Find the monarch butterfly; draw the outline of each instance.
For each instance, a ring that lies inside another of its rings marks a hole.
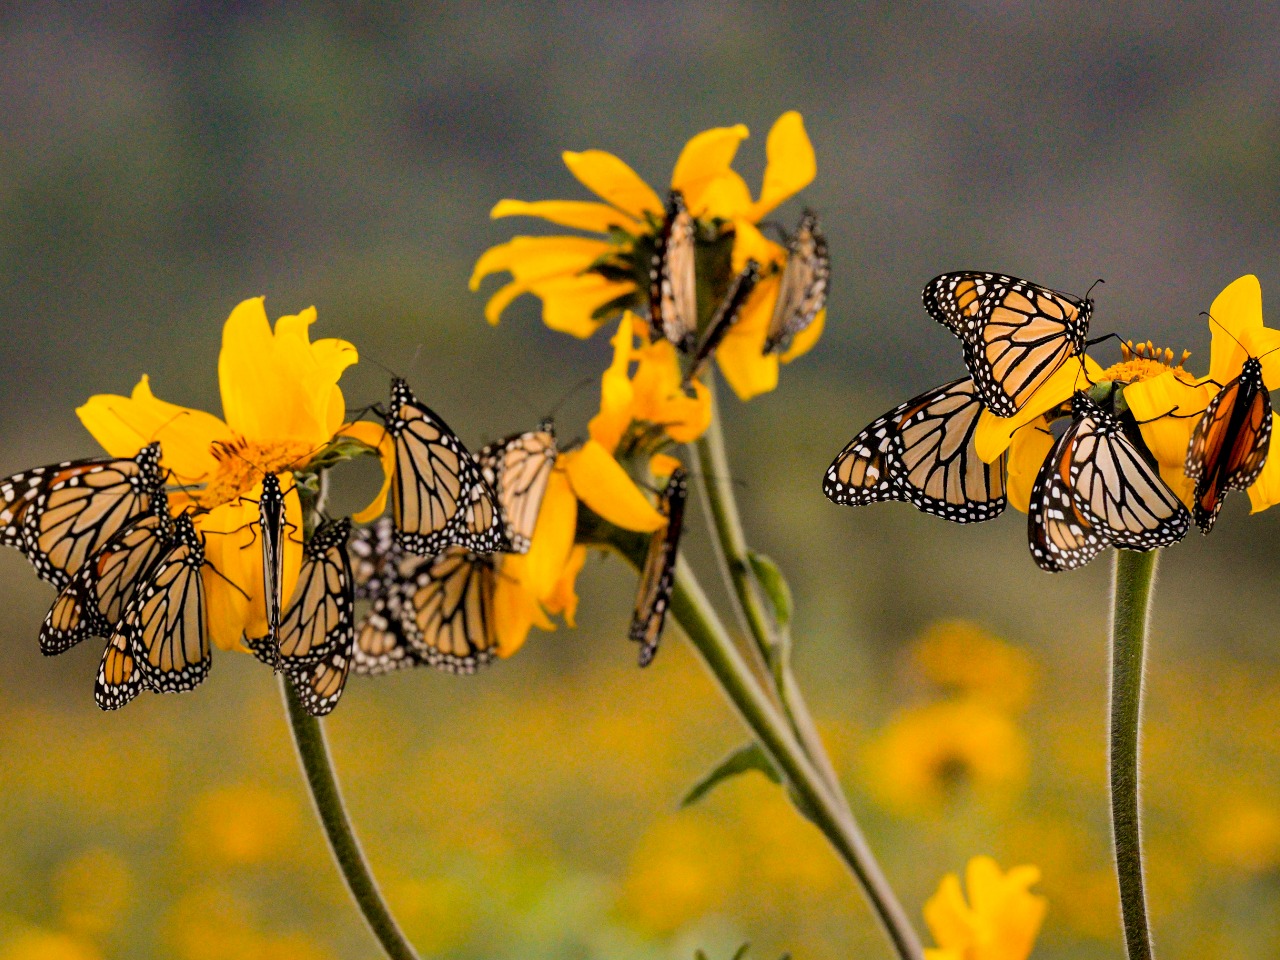
[[[657,235],[649,273],[649,300],[651,339],[655,341],[664,338],[671,342],[681,351],[687,353],[693,351],[697,329],[696,242],[696,222],[687,209],[680,191],[671,190],[661,231]]]
[[[153,441],[132,458],[101,458],[65,462],[19,473],[0,481],[0,545],[15,546],[32,564],[38,576],[60,589],[66,587],[74,573],[126,524],[148,511],[154,499],[163,493],[164,479],[160,468],[161,446]]]
[[[308,713],[319,717],[331,711],[341,695],[350,669],[354,639],[354,581],[347,546],[351,531],[350,520],[327,520],[317,527],[305,548],[305,557],[292,600],[281,621],[278,643],[273,644],[266,638],[248,641],[252,651],[269,666],[282,665]]]
[[[687,498],[687,477],[683,468],[677,467],[672,473],[659,501],[659,509],[667,518],[666,525],[651,536],[648,552],[641,573],[629,638],[641,645],[638,657],[639,667],[648,666],[656,655],[672,593],[685,505]]]
[[[174,525],[168,509],[167,497],[161,489],[152,499],[150,511],[126,525],[91,556],[62,590],[51,607],[42,626],[39,639],[41,651],[47,656],[62,653],[89,636],[110,637],[139,586],[145,582],[151,567],[170,543],[174,535]]]
[[[971,378],[961,378],[925,392],[888,412],[855,436],[827,469],[823,484],[824,495],[837,504],[856,506],[891,500],[907,501],[921,511],[961,523],[986,521],[1000,515],[1005,508],[1005,454],[989,465],[978,457],[974,444],[974,434],[983,406]]]
[[[395,444],[395,475],[392,487],[392,513],[399,542],[409,551],[431,557],[453,543],[480,554],[508,548],[495,495],[485,480],[477,463],[444,421],[417,400],[403,378],[392,379],[390,408],[385,421]]]
[[[482,472],[491,489],[496,492],[505,536],[510,545],[509,552],[522,554],[528,552],[544,493],[558,455],[553,422],[548,419],[540,423],[534,430],[513,435],[482,448],[476,456]]]
[[[1255,483],[1267,460],[1272,429],[1272,411],[1269,393],[1263,381],[1260,359],[1249,357],[1244,362],[1240,375],[1226,384],[1210,401],[1194,430],[1185,461],[1185,474],[1196,482],[1193,518],[1206,536],[1212,529],[1228,490],[1245,489]]]
[[[396,540],[393,523],[384,517],[371,526],[357,529],[351,537],[349,549],[352,558],[355,600],[372,600],[372,606],[358,625],[353,657],[355,673],[376,675],[416,665],[403,623],[402,596],[399,587],[401,565],[418,559],[408,556]]]
[[[1190,514],[1124,433],[1120,421],[1081,392],[1075,393],[1071,405],[1072,423],[1056,442],[1033,483],[1028,514],[1029,546],[1035,562],[1049,573],[1081,567],[1108,546],[1145,552],[1180,541],[1190,529]]]
[[[695,379],[729,330],[737,323],[743,307],[759,280],[759,264],[750,258],[743,270],[737,274],[708,324],[707,331],[682,381],[686,387]]]
[[[1087,296],[1082,301],[1017,278],[993,273],[964,271],[939,275],[925,286],[922,297],[926,310],[939,323],[949,328],[962,343],[966,365],[985,404],[998,416],[1009,417],[1017,413],[1036,390],[1072,355],[1084,350],[1093,303]]]
[[[786,351],[796,334],[809,327],[825,306],[829,287],[830,263],[826,239],[814,212],[805,210],[796,230],[788,242],[788,255],[781,279],[778,296],[770,322],[764,346],[765,353]]]
[[[183,514],[174,520],[174,535],[146,578],[130,599],[102,657],[95,692],[99,706],[106,710],[118,708],[133,699],[145,687],[160,692],[177,692],[192,689],[207,677],[211,664],[209,644],[205,631],[205,611],[202,571],[206,563],[203,539],[195,529],[189,514]]]

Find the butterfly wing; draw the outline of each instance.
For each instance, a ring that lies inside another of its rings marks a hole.
[[[922,297],[925,308],[936,321],[948,327],[962,342],[966,364],[984,402],[997,416],[1014,416],[1027,400],[1070,356],[1083,350],[1093,301],[1080,301],[1017,278],[1000,274],[965,271],[940,275],[925,286]]]
[[[397,591],[377,598],[358,626],[353,654],[353,664],[356,674],[375,676],[418,665],[405,625],[402,595]]]
[[[357,626],[352,666],[357,674],[377,675],[416,665],[411,644],[404,628],[401,564],[410,564],[414,569],[421,560],[408,556],[396,540],[394,526],[390,518],[384,517],[371,526],[357,529],[351,536],[349,547],[353,573],[354,599],[372,601],[370,608]]]
[[[764,344],[764,353],[785,352],[795,335],[811,325],[826,304],[829,285],[830,263],[826,239],[813,212],[806,211],[788,245],[788,255],[780,282],[779,291]]]
[[[474,459],[443,420],[417,400],[402,379],[393,380],[391,409],[387,420],[395,451],[395,475],[392,485],[392,514],[400,543],[408,550],[424,556],[434,556],[453,543],[478,553],[494,552],[507,546],[495,497]]]
[[[891,476],[888,461],[899,424],[904,414],[915,407],[918,398],[900,405],[874,421],[852,439],[830,465],[824,477],[823,490],[828,499],[838,504],[858,506],[897,499],[900,491]]]
[[[1107,546],[1107,541],[1095,527],[1089,515],[1078,507],[1072,494],[1070,476],[1076,441],[1077,428],[1074,424],[1057,441],[1037,474],[1031,494],[1028,512],[1028,540],[1031,553],[1038,566],[1047,572],[1059,572],[1084,566]]]
[[[127,633],[116,630],[110,639],[101,659],[95,685],[95,700],[103,711],[119,709],[130,702],[144,689],[145,684],[134,648]]]
[[[1211,531],[1227,491],[1234,489],[1245,489],[1255,483],[1266,463],[1272,428],[1271,405],[1268,392],[1262,381],[1260,364],[1251,357],[1240,376],[1228,383],[1209,403],[1195,428],[1189,445],[1185,466],[1187,476],[1197,480],[1193,509],[1195,522],[1206,535]]]
[[[661,497],[659,509],[667,518],[667,525],[651,535],[648,552],[640,578],[629,638],[641,645],[637,661],[641,667],[649,666],[657,652],[674,585],[678,548],[683,526],[684,509],[687,498],[687,478],[684,469],[678,468],[673,472]]]
[[[40,577],[62,589],[84,562],[128,523],[150,510],[152,500],[163,492],[159,444],[148,444],[135,458],[111,458],[71,461],[18,474],[0,481],[0,543],[16,547],[26,555]]]
[[[294,689],[298,694],[305,710],[312,716],[324,716],[331,712],[336,705],[344,690],[353,662],[352,645],[334,645],[318,661],[301,667],[288,670],[288,675]]]
[[[667,339],[685,353],[693,350],[697,329],[696,267],[696,222],[686,208],[682,195],[677,191],[671,191],[662,228],[657,237],[650,269],[650,323],[652,340]]]
[[[405,582],[401,608],[402,622],[414,653],[420,662],[449,672],[469,674],[492,660],[496,653],[496,634],[493,610],[496,575],[493,560],[454,546],[435,558],[422,561]]]
[[[535,430],[511,436],[484,448],[476,455],[486,479],[497,495],[503,521],[505,535],[510,544],[510,553],[528,553],[544,493],[558,455],[553,425],[546,420]]]
[[[120,531],[105,544],[81,567],[55,600],[43,624],[39,639],[42,652],[48,656],[62,653],[89,636],[111,637],[128,604],[172,539],[175,527],[162,500],[157,498],[154,511],[139,518]]]
[[[687,387],[699,374],[725,336],[740,318],[742,309],[759,281],[759,264],[754,260],[748,260],[746,266],[735,277],[708,324],[707,330],[685,375],[683,383]]]

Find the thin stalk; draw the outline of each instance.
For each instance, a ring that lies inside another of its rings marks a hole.
[[[373,877],[347,813],[332,763],[321,721],[307,713],[286,677],[282,673],[280,680],[284,702],[298,756],[316,809],[338,868],[358,908],[387,957],[393,960],[418,960],[418,956],[398,926]]]
[[[1111,659],[1110,736],[1109,758],[1113,839],[1128,960],[1151,960],[1153,953],[1145,897],[1141,840],[1139,790],[1139,759],[1144,657],[1158,552],[1115,551]]]
[[[842,808],[772,700],[765,694],[717,616],[684,559],[679,560],[671,610],[728,699],[791,788],[798,806],[821,830],[859,882],[876,915],[901,960],[922,960],[922,944],[856,823]]]

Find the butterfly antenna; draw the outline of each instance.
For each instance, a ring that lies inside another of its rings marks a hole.
[[[1246,354],[1250,354],[1248,350],[1244,345],[1228,328],[1206,311],[1203,311],[1198,315],[1207,317],[1211,323],[1215,324],[1233,340]]]
[[[1111,339],[1115,339],[1123,344],[1125,342],[1118,333],[1114,332],[1095,338],[1086,341],[1085,345],[1086,349],[1091,346],[1099,344]]]
[[[1095,287],[1101,284],[1105,284],[1105,280],[1101,278],[1097,278],[1087,291],[1084,299],[1089,300],[1092,292]]]
[[[581,379],[572,387],[560,397],[547,415],[546,419],[553,419],[564,404],[585,387],[595,382],[596,376],[590,375]]]

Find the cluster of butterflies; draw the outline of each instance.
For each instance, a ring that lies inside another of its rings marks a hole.
[[[660,229],[655,237],[649,269],[648,303],[651,339],[667,339],[685,354],[693,354],[685,375],[686,386],[698,376],[732,327],[738,322],[744,305],[763,276],[761,265],[752,259],[730,282],[698,341],[698,255],[699,223],[689,212],[680,191],[672,190]],[[795,336],[811,325],[826,303],[831,269],[826,240],[815,213],[805,210],[795,231],[786,238],[787,258],[782,271],[778,296],[770,320],[763,349],[766,354],[786,352]]]
[[[1005,508],[1005,455],[988,465],[977,456],[973,437],[983,408],[1001,417],[1015,416],[1038,389],[1070,358],[1085,351],[1093,304],[1007,275],[968,271],[943,274],[926,285],[922,299],[927,312],[960,339],[969,376],[927,391],[883,415],[854,437],[828,468],[822,485],[828,498],[839,504],[857,505],[890,500],[906,501],[923,511],[958,523],[979,522],[997,517]],[[1108,546],[1143,551],[1170,545],[1188,534],[1192,516],[1161,477],[1134,424],[1081,391],[1070,401],[1070,426],[1058,436],[1033,485],[1028,516],[1030,549],[1036,564],[1051,573],[1086,564]],[[1271,407],[1258,358],[1249,357],[1237,378],[1222,386],[1203,412],[1197,424],[1187,452],[1186,475],[1195,480],[1194,520],[1207,535],[1228,491],[1253,485],[1265,464],[1271,429]]]
[[[305,543],[303,562],[292,598],[282,598],[284,539],[291,532],[277,475],[264,472],[257,525],[262,552],[268,633],[245,642],[257,657],[288,676],[310,714],[325,715],[336,705],[351,671],[373,675],[420,664],[465,674],[492,660],[497,646],[493,599],[499,569],[496,554],[527,552],[558,448],[551,422],[490,444],[473,457],[441,418],[418,400],[403,379],[395,378],[383,418],[396,450],[390,516],[353,532],[349,518],[323,519]],[[0,480],[0,543],[20,549],[40,576],[60,590],[39,633],[43,653],[60,654],[93,635],[107,639],[95,686],[95,699],[104,710],[118,709],[145,690],[174,692],[192,689],[207,677],[211,665],[202,574],[210,564],[192,512],[171,513],[159,442],[150,443],[133,458],[94,458],[41,467]],[[646,664],[657,648],[672,587],[685,490],[683,471],[677,470],[659,503],[671,522],[654,536],[630,635],[643,644],[641,659]],[[356,602],[369,601],[369,610],[357,624]]]

